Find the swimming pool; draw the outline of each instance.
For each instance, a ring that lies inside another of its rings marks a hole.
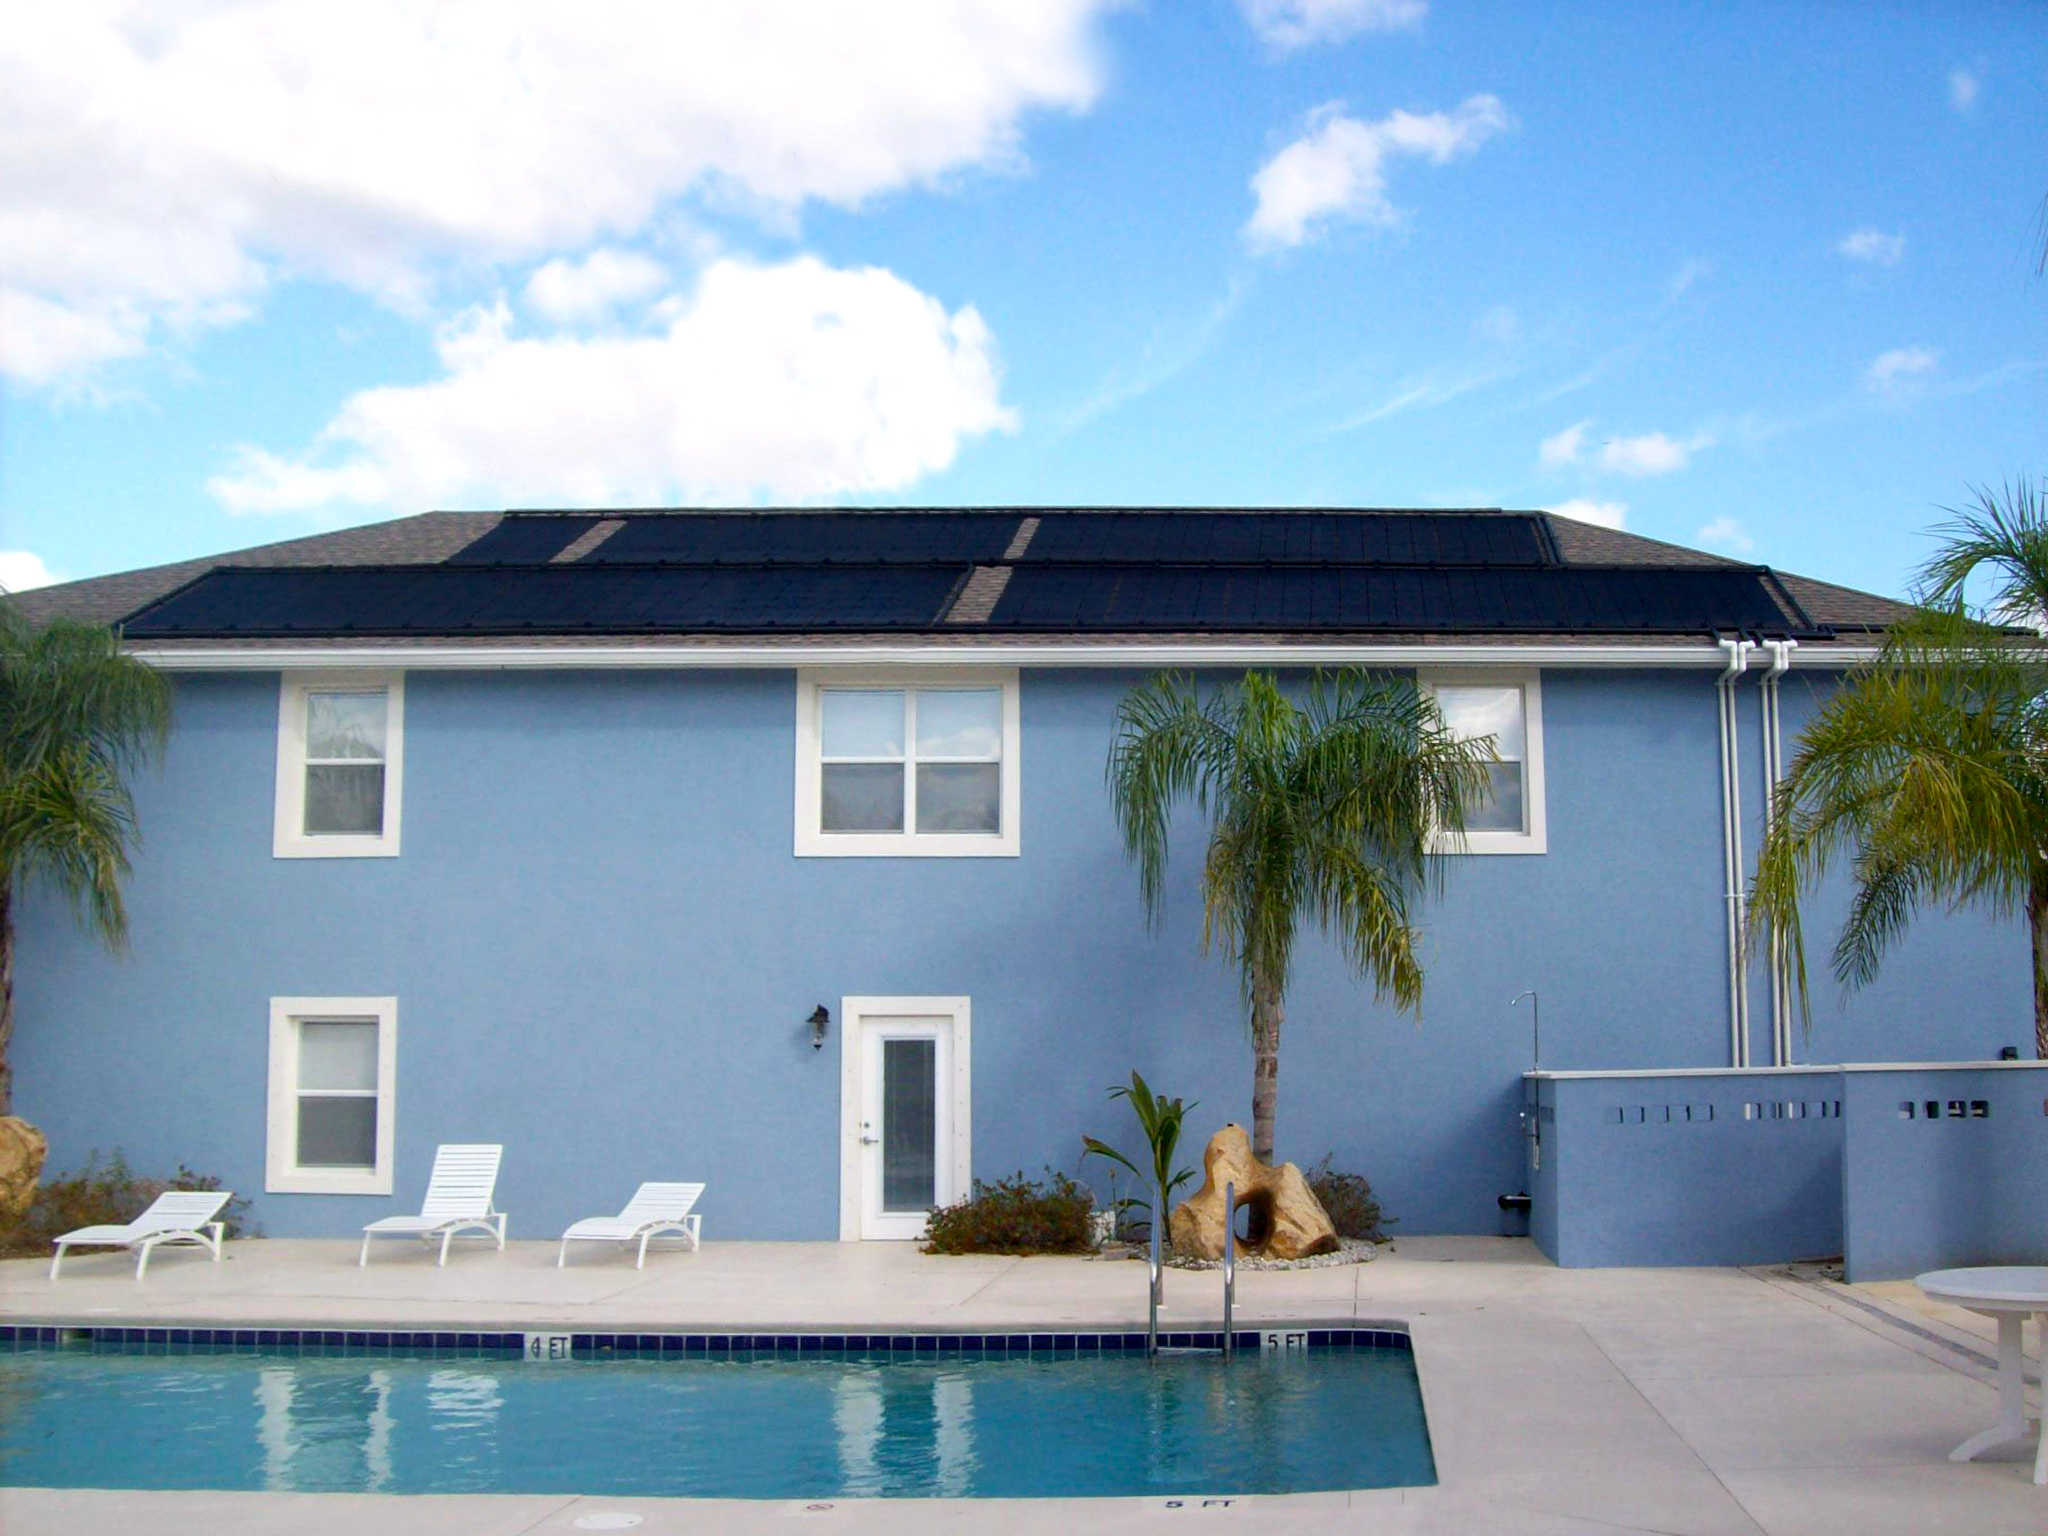
[[[742,1339],[743,1348],[585,1348],[565,1362],[535,1363],[486,1334],[472,1347],[420,1352],[346,1341],[387,1335],[305,1335],[335,1344],[131,1342],[115,1335],[54,1346],[31,1339],[0,1355],[0,1485],[418,1493],[498,1492],[802,1499],[917,1496],[994,1497],[1279,1493],[1434,1483],[1436,1479],[1412,1354],[1399,1334],[1332,1330],[1317,1347],[1267,1354],[1168,1353],[1148,1362],[1142,1352],[1061,1345],[1012,1349],[1004,1337],[901,1336],[826,1349],[818,1339]]]

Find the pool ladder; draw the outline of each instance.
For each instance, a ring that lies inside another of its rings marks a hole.
[[[1234,1292],[1235,1278],[1234,1183],[1227,1182],[1224,1191],[1226,1213],[1225,1238],[1222,1258],[1223,1296],[1222,1353],[1228,1359],[1234,1352]],[[1163,1288],[1162,1223],[1156,1211],[1150,1232],[1147,1350],[1148,1358],[1158,1355],[1158,1316]]]

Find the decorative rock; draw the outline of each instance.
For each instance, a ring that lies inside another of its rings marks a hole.
[[[15,1116],[0,1117],[0,1222],[13,1223],[25,1214],[34,1196],[47,1153],[47,1142],[42,1132],[27,1121]]]
[[[1254,1159],[1246,1131],[1232,1123],[1215,1134],[1204,1153],[1204,1183],[1196,1194],[1171,1212],[1168,1234],[1177,1253],[1201,1259],[1221,1259],[1225,1231],[1234,1213],[1224,1210],[1224,1186],[1231,1183],[1236,1205],[1249,1209],[1248,1233],[1239,1251],[1253,1257],[1287,1261],[1340,1251],[1340,1243],[1333,1224],[1298,1167],[1290,1162],[1275,1168]]]

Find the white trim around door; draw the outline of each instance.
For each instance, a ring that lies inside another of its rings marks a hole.
[[[930,1133],[933,1137],[930,1194],[933,1205],[950,1204],[967,1194],[971,1181],[971,1001],[965,996],[843,996],[841,1039],[840,1236],[843,1241],[870,1239],[914,1240],[923,1234],[926,1208],[890,1209],[883,1158],[889,1136],[887,1078],[891,1065],[931,1073]]]

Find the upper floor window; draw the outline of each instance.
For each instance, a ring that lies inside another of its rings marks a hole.
[[[401,673],[285,674],[281,690],[274,845],[276,857],[336,857],[395,856],[399,851],[403,729],[403,678]]]
[[[1018,853],[1018,684],[1015,670],[920,670],[911,674],[808,672],[799,674],[795,850],[798,855],[937,856],[1009,856]]]
[[[1461,843],[1446,842],[1438,851],[1480,853],[1544,853],[1546,844],[1540,677],[1536,670],[1479,671],[1419,671],[1417,684],[1432,695],[1449,728],[1462,738],[1490,738],[1499,761],[1488,765],[1488,785],[1465,806],[1465,835]]]

